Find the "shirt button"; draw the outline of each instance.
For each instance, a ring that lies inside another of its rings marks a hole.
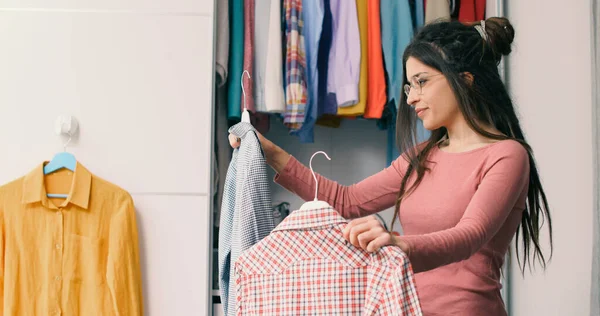
[[[56,244],[55,246],[57,250],[60,250],[62,248],[61,244]]]
[[[55,276],[55,281],[61,281],[62,277],[60,276]]]

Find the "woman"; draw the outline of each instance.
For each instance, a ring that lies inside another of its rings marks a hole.
[[[544,268],[546,261],[539,244],[540,221],[546,220],[551,237],[552,231],[549,210],[530,147],[526,143],[512,103],[496,68],[502,56],[510,53],[515,30],[505,18],[490,18],[472,25],[465,25],[455,21],[429,24],[416,35],[404,52],[405,95],[401,96],[397,122],[398,140],[404,154],[384,170],[354,185],[346,187],[319,176],[319,199],[326,201],[346,218],[351,219],[344,234],[351,243],[368,251],[375,251],[386,244],[398,246],[409,255],[415,274],[416,283],[423,310],[426,315],[507,315],[500,293],[500,277],[505,255],[514,236],[522,269],[537,257]],[[278,172],[275,181],[306,200],[311,200],[314,188],[311,171],[273,143],[259,135],[268,163]],[[404,232],[402,236],[386,231],[375,217],[370,215],[394,206]],[[418,116],[431,134],[429,141],[415,145],[415,122]],[[239,141],[230,136],[233,147],[239,146]]]

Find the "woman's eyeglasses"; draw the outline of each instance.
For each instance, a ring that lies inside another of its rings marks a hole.
[[[418,77],[413,77],[411,80],[410,84],[405,84],[404,87],[404,91],[407,97],[407,99],[410,93],[412,88],[416,89],[418,95],[422,95],[422,92],[423,86],[429,79],[429,78],[441,75],[444,75],[441,73],[433,75],[432,75],[416,78]]]

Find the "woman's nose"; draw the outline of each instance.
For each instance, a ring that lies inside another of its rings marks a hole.
[[[413,106],[420,100],[420,96],[419,95],[415,89],[410,89],[410,91],[407,97],[407,103],[409,106]]]

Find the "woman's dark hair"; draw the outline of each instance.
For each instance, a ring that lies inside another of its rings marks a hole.
[[[499,73],[498,66],[503,55],[508,55],[511,51],[511,44],[514,38],[514,30],[508,19],[497,17],[485,19],[485,27],[479,29],[485,31],[485,39],[474,26],[480,26],[480,22],[466,24],[458,21],[445,21],[428,24],[417,33],[405,50],[403,58],[403,69],[406,74],[406,62],[410,56],[428,66],[439,70],[446,78],[457,99],[460,110],[471,128],[479,134],[492,139],[501,140],[512,139],[523,145],[529,153],[530,170],[527,203],[516,236],[516,246],[517,258],[520,264],[519,249],[519,237],[522,233],[523,274],[527,261],[531,265],[530,250],[533,243],[534,259],[537,257],[545,270],[546,261],[540,246],[539,233],[545,217],[549,229],[551,253],[552,255],[552,227],[548,204],[537,170],[531,147],[526,142],[512,102]],[[428,168],[426,165],[429,152],[448,134],[444,127],[432,131],[429,140],[417,145],[416,122],[417,118],[415,112],[407,103],[407,98],[403,93],[400,98],[397,120],[397,140],[400,151],[410,164],[403,178],[395,208],[394,221],[398,217],[401,200],[411,193],[419,184]],[[486,131],[480,124],[491,125],[504,135],[499,135]],[[407,189],[407,183],[414,171],[417,175],[413,184]],[[404,76],[404,84],[409,83]],[[472,76],[464,76],[467,72]]]

